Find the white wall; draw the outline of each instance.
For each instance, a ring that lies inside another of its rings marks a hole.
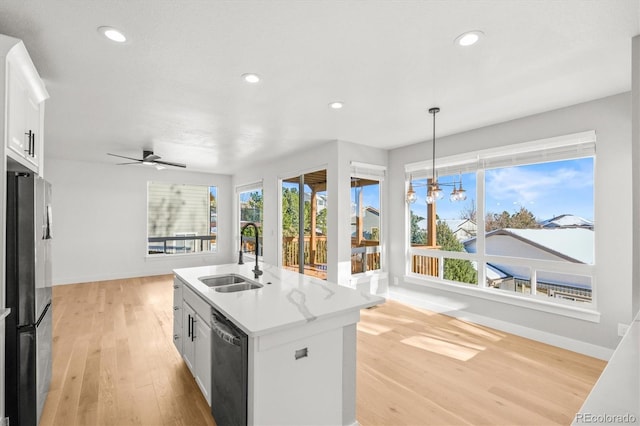
[[[473,315],[488,317],[509,324],[573,339],[603,348],[614,349],[618,342],[617,323],[630,323],[632,316],[632,235],[629,231],[632,221],[631,100],[629,92],[618,95],[438,139],[439,156],[445,156],[590,130],[596,130],[595,209],[595,244],[597,270],[595,280],[599,310],[601,314],[600,323],[595,323],[465,295],[410,285],[404,281],[406,248],[405,235],[404,164],[430,159],[430,143],[421,143],[393,150],[389,152],[390,188],[391,196],[389,204],[391,235],[389,255],[391,283],[395,280],[400,288],[412,290],[417,299],[423,301],[438,299],[440,303]]]
[[[264,261],[277,265],[280,240],[278,216],[280,197],[279,179],[322,168],[328,169],[328,279],[346,286],[350,284],[350,161],[388,165],[387,177],[382,186],[382,211],[383,253],[392,283],[397,279],[398,288],[414,290],[422,301],[434,299],[470,315],[489,317],[499,322],[558,336],[603,348],[614,348],[618,341],[617,324],[630,322],[632,313],[632,235],[628,230],[632,222],[631,181],[631,95],[627,93],[451,136],[439,138],[439,155],[445,156],[595,129],[597,135],[596,182],[596,284],[600,322],[596,323],[455,293],[415,286],[405,282],[404,164],[429,159],[430,146],[427,142],[387,151],[336,140],[268,163],[248,164],[232,177],[186,172],[82,163],[47,157],[47,176],[54,188],[54,283],[82,282],[105,279],[167,273],[174,268],[213,263],[235,262],[238,246],[237,209],[234,187],[263,180],[264,208]],[[213,184],[219,187],[219,253],[206,257],[179,257],[148,261],[145,256],[146,222],[146,182],[160,177],[184,183]],[[386,291],[386,282],[376,284],[376,293]]]
[[[47,170],[46,179],[52,183],[53,225],[53,285],[172,273],[172,269],[207,264],[228,263],[232,256],[231,238],[232,232],[230,228],[232,205],[227,201],[232,199],[231,176],[190,172],[182,170],[166,170],[159,171],[154,168],[134,165],[126,166],[71,161],[54,158],[46,158]],[[147,245],[147,181],[160,181],[187,184],[213,185],[218,187],[218,250],[215,254],[197,255],[179,255],[150,258],[146,255]]]
[[[280,179],[295,176],[306,172],[327,168],[328,214],[327,218],[328,246],[328,280],[344,285],[349,285],[351,276],[350,267],[351,240],[350,235],[350,169],[351,161],[355,161],[386,166],[388,151],[342,141],[331,141],[312,149],[297,152],[272,162],[251,164],[236,173],[233,178],[233,187],[263,180],[264,214],[263,222],[264,262],[278,265],[278,253],[280,249],[279,207]],[[383,213],[382,220],[383,233],[387,230],[384,212],[386,205],[386,181],[381,184],[382,195],[381,204]],[[239,236],[236,226],[234,238],[237,251]],[[234,217],[237,217],[237,207],[234,202]],[[379,286],[377,292],[382,292],[386,289]],[[383,234],[383,248],[385,238]]]
[[[632,38],[632,114],[631,118],[632,124],[632,161],[634,165],[632,177],[634,183],[633,188],[633,234],[634,248],[633,271],[632,308],[634,319],[640,310],[640,35]]]

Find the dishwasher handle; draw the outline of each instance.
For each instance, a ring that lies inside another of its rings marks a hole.
[[[222,322],[214,315],[212,315],[212,326],[213,330],[217,335],[221,339],[225,342],[235,346],[240,346],[241,342],[240,338],[227,330],[228,326],[227,326]]]

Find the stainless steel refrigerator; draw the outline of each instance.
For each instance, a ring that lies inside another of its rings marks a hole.
[[[52,354],[51,231],[51,185],[32,173],[8,172],[7,181],[6,276],[6,306],[12,310],[6,320],[5,375],[5,409],[11,425],[34,426],[39,422],[47,395],[51,378]]]

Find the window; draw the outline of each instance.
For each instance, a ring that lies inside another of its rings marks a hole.
[[[215,252],[217,247],[217,188],[212,186],[188,185],[154,182],[148,182],[148,204],[147,208],[148,224],[148,254],[152,255],[167,254],[187,254],[207,252]]]
[[[249,227],[242,233],[242,228],[248,223],[254,223],[257,227],[259,231],[259,237],[258,241],[260,251],[259,256],[263,256],[263,193],[261,187],[250,186],[237,189],[239,208],[239,228],[241,236],[241,250],[245,253],[255,253],[256,239],[254,227]]]
[[[380,183],[384,177],[384,167],[357,163],[352,163],[351,168],[351,224],[350,228],[351,246],[351,273],[356,274],[381,269],[381,199]]]
[[[327,217],[328,211],[327,170],[323,169],[287,178],[281,180],[281,229],[282,235],[281,252],[282,266],[288,269],[327,280]]]
[[[425,200],[430,171],[421,165],[408,166],[413,187],[418,197],[415,203],[409,205],[409,221],[411,254],[407,267],[410,274],[430,277],[439,281],[477,288],[487,291],[561,303],[593,304],[594,232],[594,195],[595,133],[587,132],[579,134],[481,152],[439,160],[437,181],[443,189],[464,186],[467,196],[466,203],[455,203],[444,199],[428,205]]]

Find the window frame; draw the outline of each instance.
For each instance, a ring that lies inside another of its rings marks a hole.
[[[244,193],[251,192],[260,191],[263,198],[263,208],[261,214],[261,220],[264,225],[264,197],[263,180],[260,181],[236,186],[235,190],[237,211],[236,220],[237,237],[235,242],[236,252],[237,253],[241,250],[241,246],[240,242],[241,238],[240,234],[242,217],[241,214],[241,204],[240,195]],[[250,260],[255,260],[255,254],[250,252],[243,252],[244,257]],[[261,251],[262,255],[257,256],[259,261],[263,261],[264,257],[264,244],[261,244]],[[264,226],[263,224],[262,234],[260,235],[264,241]]]
[[[149,238],[164,238],[162,237],[149,237],[150,191],[151,184],[173,185],[180,186],[200,187],[207,188],[209,195],[211,191],[211,188],[215,188],[216,196],[216,203],[218,199],[219,185],[214,184],[196,183],[185,183],[172,181],[152,180],[147,181],[146,200],[146,231],[145,258],[149,260],[170,257],[193,256],[191,257],[216,255],[219,251],[219,232],[211,233],[211,226],[210,222],[211,212],[209,208],[208,219],[208,224],[209,236],[215,235],[215,242],[214,247],[208,250],[196,251],[188,253],[184,252],[166,253],[168,252],[156,253],[149,253]],[[181,230],[175,234],[189,234],[193,232]],[[188,241],[194,240],[183,240],[186,247]],[[216,217],[218,208],[216,204]]]
[[[386,230],[384,224],[385,208],[384,182],[387,172],[386,166],[362,162],[350,161],[350,179],[354,177],[364,179],[375,180],[378,182],[379,194],[379,238],[378,251],[380,259],[380,266],[378,269],[354,273],[350,274],[351,279],[357,282],[360,278],[364,278],[371,275],[375,275],[386,274],[387,265],[384,250],[384,243],[386,236]],[[351,205],[351,187],[350,185],[349,196],[349,205]]]
[[[594,227],[594,264],[584,264],[510,256],[486,255],[485,231],[485,170],[503,167],[593,157],[594,183],[594,206],[597,197],[596,188],[596,176],[595,131],[589,131],[563,136],[442,158],[437,160],[442,166],[436,168],[437,173],[443,171],[457,174],[459,170],[470,173],[475,166],[476,180],[476,223],[477,227],[476,244],[477,249],[475,253],[446,251],[424,248],[416,248],[411,245],[411,206],[405,202],[405,244],[407,256],[405,260],[405,281],[439,289],[553,313],[594,322],[600,322],[600,314],[597,310],[598,290],[596,279],[596,231]],[[591,303],[579,304],[575,302],[558,298],[541,298],[536,295],[537,271],[564,273],[591,277]],[[486,263],[503,264],[530,267],[531,275],[531,294],[497,291],[486,284]],[[443,279],[443,262],[445,258],[462,259],[477,263],[477,284],[467,284]],[[438,276],[425,275],[412,272],[412,263],[414,256],[425,256],[438,259],[439,267]],[[405,165],[405,193],[408,188],[410,176],[428,177],[432,172],[427,161]]]

